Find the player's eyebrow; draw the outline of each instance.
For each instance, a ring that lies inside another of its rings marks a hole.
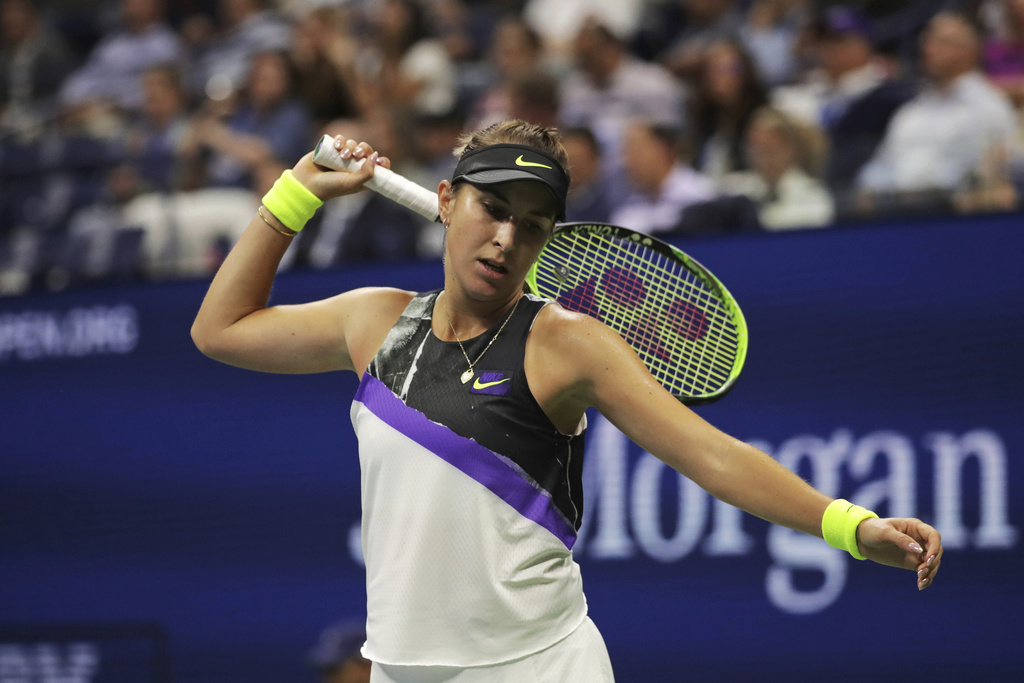
[[[496,189],[492,188],[477,188],[484,194],[488,194],[499,200],[505,204],[511,206],[512,202],[503,194]],[[552,212],[547,212],[540,210],[529,211],[525,212],[529,215],[544,219],[548,219],[555,223],[556,221]]]

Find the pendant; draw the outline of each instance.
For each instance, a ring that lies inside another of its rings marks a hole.
[[[473,369],[471,368],[464,372],[461,376],[461,381],[464,385],[473,377],[474,373]]]

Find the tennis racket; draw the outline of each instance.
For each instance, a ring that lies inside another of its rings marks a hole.
[[[527,285],[534,294],[555,300],[566,309],[593,316],[617,332],[633,348],[655,378],[673,395],[690,406],[718,400],[732,388],[744,365],[748,339],[745,319],[733,296],[710,271],[679,249],[650,236],[613,225],[581,222],[559,225],[526,277]],[[429,219],[438,219],[437,195],[380,166],[367,186]],[[325,135],[315,150],[312,161],[329,169],[354,171],[363,162],[341,159],[330,137]]]

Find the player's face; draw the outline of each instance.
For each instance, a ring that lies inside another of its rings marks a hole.
[[[501,300],[512,297],[521,291],[527,272],[540,253],[553,231],[557,209],[555,200],[542,184],[531,181],[516,181],[478,187],[463,182],[451,195],[447,216],[450,221],[446,243],[446,265],[449,277],[453,277],[470,298]]]

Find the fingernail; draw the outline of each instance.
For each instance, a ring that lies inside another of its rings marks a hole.
[[[932,563],[935,558],[935,555],[931,555],[927,560],[926,565],[930,567]]]
[[[342,151],[340,155],[342,159],[348,159],[350,158],[352,153],[350,149],[347,148],[343,150]]]
[[[927,570],[927,568],[923,568],[919,570],[918,569],[917,575],[918,573],[919,579]]]
[[[339,139],[335,139],[334,142],[334,147],[337,149],[341,149],[342,145],[342,141]]]
[[[916,542],[912,542],[909,547],[909,548],[912,552],[919,553],[923,552],[923,548],[917,543]]]
[[[929,581],[926,577],[925,579],[923,579],[918,582],[918,586],[919,590],[923,590],[928,585]]]
[[[379,157],[378,152],[375,151],[370,157],[370,161],[375,164],[379,164]]]

